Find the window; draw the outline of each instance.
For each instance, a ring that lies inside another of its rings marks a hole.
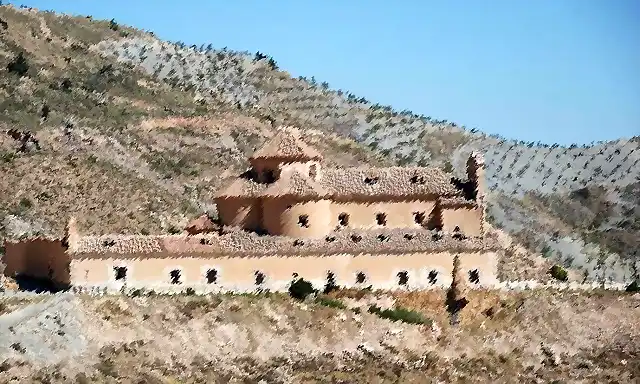
[[[366,177],[364,180],[365,183],[369,185],[373,185],[377,184],[377,183],[379,179],[376,175],[375,177]]]
[[[336,237],[334,236],[326,236],[325,239],[326,242],[334,242],[336,239]]]
[[[181,284],[181,271],[177,269],[170,271],[170,280],[171,284]]]
[[[385,213],[377,213],[376,216],[376,221],[378,225],[382,226],[386,226],[387,221],[386,220],[387,217]]]
[[[103,241],[103,246],[110,247],[115,245],[116,244],[115,240],[109,239]]]
[[[415,235],[411,234],[408,233],[403,235],[404,239],[409,240],[411,240],[415,237],[413,236]]]
[[[213,284],[217,283],[217,270],[213,269],[209,269],[206,273],[206,279],[208,284]]]
[[[425,184],[425,180],[424,176],[420,176],[416,174],[410,178],[411,183],[416,184]]]
[[[122,280],[126,279],[127,269],[127,268],[122,266],[118,266],[113,268],[115,276],[115,280]]]
[[[397,274],[398,280],[398,284],[401,285],[407,285],[409,277],[407,271],[402,271]]]
[[[345,213],[340,213],[338,217],[339,224],[342,226],[347,226],[349,223],[349,214]]]
[[[383,234],[379,234],[377,237],[377,239],[381,242],[388,242],[390,238],[389,236]]]
[[[298,224],[300,227],[307,228],[309,227],[309,219],[308,215],[304,214],[306,215],[300,215],[298,219]]]
[[[255,274],[255,284],[257,285],[261,285],[263,284],[265,280],[265,276],[262,272],[258,271],[256,271]]]
[[[351,235],[351,240],[356,243],[360,241],[361,241],[362,237],[360,235],[354,234],[355,235]]]
[[[426,217],[425,212],[421,211],[423,212],[413,212],[414,218],[414,222],[417,224],[422,225],[424,222]]]
[[[428,275],[428,278],[429,284],[436,284],[437,280],[438,272],[434,270],[431,270]]]
[[[479,276],[479,271],[476,269],[472,270],[471,269],[468,273],[469,277],[469,281],[474,284],[479,284],[480,281]]]
[[[299,239],[295,239],[297,240],[294,240],[293,245],[296,246],[302,246],[304,245],[304,241]]]
[[[455,232],[460,232],[460,228],[459,226],[455,226],[454,230],[452,231]]]
[[[361,284],[365,282],[366,280],[366,275],[362,272],[358,272],[356,275],[356,282],[357,284]]]

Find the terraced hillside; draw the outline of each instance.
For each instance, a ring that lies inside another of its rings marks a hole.
[[[150,232],[173,231],[200,210],[213,210],[211,194],[226,178],[246,165],[243,159],[281,124],[295,125],[308,132],[312,144],[318,146],[334,164],[438,164],[459,173],[470,150],[482,150],[487,160],[487,184],[491,190],[488,212],[489,220],[525,246],[510,260],[515,263],[539,254],[579,270],[579,279],[627,280],[640,269],[640,137],[588,146],[563,147],[538,143],[523,143],[485,135],[450,122],[376,104],[312,79],[293,78],[266,55],[161,42],[150,33],[108,22],[3,6],[0,15],[7,27],[0,26],[0,68],[7,68],[0,74],[3,112],[0,121],[3,129],[32,130],[39,141],[40,148],[17,153],[15,140],[7,136],[0,139],[3,156],[0,171],[8,175],[0,184],[0,208],[8,236],[20,236],[20,228],[39,227],[41,231],[60,232],[70,211],[78,214],[82,228],[94,232]],[[21,51],[29,67],[24,73],[18,70]]]

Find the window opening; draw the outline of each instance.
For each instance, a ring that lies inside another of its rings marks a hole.
[[[376,175],[375,177],[366,177],[364,180],[365,183],[369,185],[373,185],[377,184],[377,183],[379,179]]]
[[[213,284],[217,283],[217,270],[213,269],[208,269],[206,275],[206,279],[208,284]]]
[[[402,271],[397,274],[398,280],[399,285],[407,285],[409,277],[407,271]]]
[[[422,212],[413,212],[414,218],[414,222],[417,224],[422,225],[424,222],[426,217],[425,212],[421,211]]]
[[[351,240],[356,243],[360,241],[361,241],[362,237],[359,235],[353,234],[355,235],[351,235]]]
[[[296,246],[300,246],[304,245],[304,241],[299,239],[295,239],[297,240],[294,240],[293,245]]]
[[[177,269],[170,271],[170,276],[171,284],[181,284],[181,271]]]
[[[379,234],[377,237],[377,239],[381,242],[388,242],[390,238],[389,236],[383,234]]]
[[[349,214],[345,213],[341,213],[338,217],[339,224],[342,226],[347,226],[349,223]]]
[[[307,228],[309,227],[309,219],[308,215],[304,214],[306,215],[300,215],[298,219],[298,224],[300,227]]]
[[[469,276],[469,281],[474,284],[479,284],[480,281],[479,276],[479,271],[476,269],[475,269],[468,272]]]
[[[336,238],[335,236],[327,236],[326,238],[325,236],[325,241],[328,242],[333,242],[337,239]]]
[[[412,240],[414,237],[414,235],[412,234],[407,234],[409,233],[403,235],[404,239],[408,240]]]
[[[429,283],[433,285],[434,284],[436,284],[437,280],[438,272],[434,270],[432,270],[429,272],[428,279]]]
[[[361,284],[365,282],[366,280],[366,275],[362,272],[358,272],[356,276],[356,282],[357,284]]]
[[[265,183],[272,183],[276,181],[275,172],[272,170],[268,170],[264,172]]]
[[[115,267],[113,268],[115,275],[115,280],[122,280],[126,279],[127,269],[126,267],[120,266],[119,267]]]
[[[103,241],[103,245],[109,247],[114,246],[116,244],[115,240],[109,239]]]
[[[256,271],[255,274],[255,284],[257,285],[261,285],[263,284],[265,280],[265,276],[262,272],[258,271]]]
[[[387,221],[387,217],[385,213],[377,213],[376,216],[376,221],[378,225],[382,226],[386,226]]]

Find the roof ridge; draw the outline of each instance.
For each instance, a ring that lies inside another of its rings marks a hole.
[[[261,196],[278,196],[293,195],[301,197],[315,196],[316,197],[326,197],[331,193],[319,183],[309,177],[302,174],[297,170],[293,170],[288,172],[282,173],[280,179],[263,191]]]

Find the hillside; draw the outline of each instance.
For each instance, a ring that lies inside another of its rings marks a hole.
[[[460,325],[454,328],[449,325],[441,292],[399,293],[394,297],[365,294],[361,299],[345,293],[338,299],[352,309],[331,308],[310,302],[300,303],[282,295],[215,295],[208,297],[186,296],[92,297],[64,294],[49,298],[12,299],[0,297],[0,332],[7,337],[0,340],[0,382],[77,383],[99,382],[106,383],[407,383],[444,382],[450,383],[565,382],[606,382],[631,383],[640,373],[639,328],[633,326],[639,314],[640,297],[612,292],[591,292],[583,294],[538,291],[497,293],[472,292],[468,297],[471,303],[463,312]],[[433,321],[432,325],[415,325],[381,319],[365,310],[372,303],[401,306],[420,311]]]
[[[524,247],[512,247],[502,266],[504,279],[532,278],[527,266],[540,264],[539,255],[574,268],[576,279],[628,280],[640,267],[640,137],[586,146],[563,147],[538,143],[523,143],[485,135],[450,122],[378,105],[310,78],[293,78],[266,55],[162,42],[149,33],[109,22],[4,6],[0,8],[0,130],[32,131],[39,145],[29,144],[20,152],[20,142],[7,135],[0,136],[0,218],[4,217],[0,236],[16,237],[33,232],[60,234],[70,213],[77,214],[82,230],[95,233],[116,232],[152,233],[173,232],[203,209],[215,213],[211,194],[229,177],[247,165],[244,159],[282,123],[300,127],[333,164],[345,165],[436,164],[459,173],[470,151],[482,150],[487,160],[487,184],[490,188],[488,219]]]

